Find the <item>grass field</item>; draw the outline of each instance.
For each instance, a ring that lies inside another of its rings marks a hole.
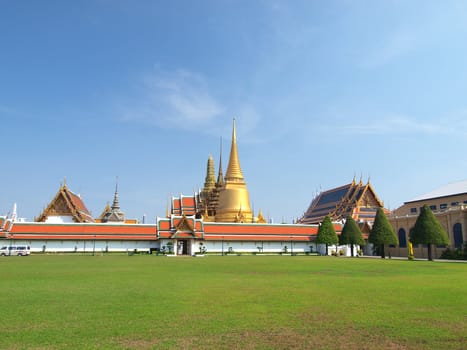
[[[27,258],[10,257],[0,258],[0,312],[1,318],[0,349],[298,349],[467,349],[467,264],[418,261],[298,256],[185,257],[125,256],[60,256],[35,255]]]

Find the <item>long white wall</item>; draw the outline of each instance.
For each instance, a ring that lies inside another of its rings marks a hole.
[[[0,240],[0,245],[30,245],[32,253],[95,253],[97,254],[107,252],[148,252],[154,249],[167,248],[167,243],[172,242],[172,254],[181,254],[176,240],[163,239],[159,241],[128,241],[124,240],[118,241],[111,240],[107,241],[93,240],[80,241],[66,240],[12,240]],[[213,241],[191,240],[188,250],[188,254],[191,255],[202,252],[223,254],[232,253],[289,253],[313,253],[317,252],[324,256],[326,250],[325,245],[306,242],[259,242],[237,241]],[[349,246],[328,246],[328,254],[331,255],[333,251],[347,256],[351,256],[351,250]],[[354,254],[356,255],[360,247],[354,245]]]
[[[111,240],[107,241],[81,240],[77,241],[67,240],[11,240],[1,240],[0,245],[29,245],[31,248],[31,252],[36,253],[46,252],[54,253],[65,252],[69,253],[73,252],[82,253],[118,252],[135,251],[142,252],[149,252],[150,249],[159,248],[159,242],[155,241],[117,241]]]
[[[249,253],[253,252],[262,253],[278,253],[282,252],[293,253],[297,253],[316,252],[315,243],[299,242],[256,242],[234,241],[202,241],[208,253],[227,253],[231,252],[236,253]],[[196,253],[199,251],[199,242],[195,242],[198,243],[194,248]]]

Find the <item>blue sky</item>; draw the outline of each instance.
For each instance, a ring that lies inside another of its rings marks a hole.
[[[169,195],[190,194],[203,186],[207,159],[212,154],[218,166],[220,137],[224,139],[223,166],[227,167],[232,118],[236,117],[239,153],[253,208],[276,221],[292,221],[306,210],[316,192],[349,183],[353,177],[369,179],[387,207],[394,209],[409,199],[447,183],[467,178],[467,1],[343,1],[109,1],[0,1],[0,125],[3,155],[0,196],[0,213],[8,213],[16,201],[19,217],[37,217],[55,194],[64,178],[72,190],[80,195],[96,217],[113,197],[116,175],[119,179],[119,200],[126,217],[141,218],[145,213],[150,223],[164,214]]]

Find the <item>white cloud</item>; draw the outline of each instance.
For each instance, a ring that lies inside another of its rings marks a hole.
[[[142,77],[138,83],[140,92],[132,101],[125,101],[119,109],[118,115],[121,121],[129,123],[141,123],[162,128],[193,130],[215,136],[220,136],[230,139],[233,118],[237,119],[237,135],[244,143],[261,143],[265,141],[262,131],[264,125],[260,128],[262,116],[256,105],[243,101],[236,101],[235,97],[224,103],[214,96],[208,80],[201,74],[185,70],[168,71],[156,70]]]
[[[383,135],[390,134],[394,135],[401,134],[432,135],[445,135],[449,134],[454,135],[463,135],[467,134],[467,123],[456,117],[450,117],[438,118],[434,121],[423,121],[412,117],[397,115],[387,115],[381,118],[368,120],[358,120],[351,124],[342,125],[337,129],[343,133],[363,134],[372,135]]]
[[[142,122],[156,125],[160,127],[164,127],[188,129],[195,126],[198,128],[205,126],[213,122],[222,115],[225,109],[222,105],[212,94],[208,86],[207,80],[201,75],[185,70],[178,70],[173,72],[156,70],[145,76],[140,83],[142,85],[140,94],[133,101],[123,108],[121,119],[128,122]]]

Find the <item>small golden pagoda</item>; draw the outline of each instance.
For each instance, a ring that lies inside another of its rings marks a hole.
[[[241,169],[239,160],[236,139],[236,129],[235,118],[233,122],[232,141],[231,146],[230,157],[224,181],[223,187],[220,189],[218,202],[215,217],[215,222],[240,222],[251,223],[253,220],[253,215],[250,207],[249,194]]]
[[[207,221],[213,221],[215,215],[217,203],[218,191],[216,191],[216,181],[214,171],[214,161],[211,154],[208,159],[207,168],[207,173],[203,189],[200,194],[201,199],[199,207],[201,216]]]

